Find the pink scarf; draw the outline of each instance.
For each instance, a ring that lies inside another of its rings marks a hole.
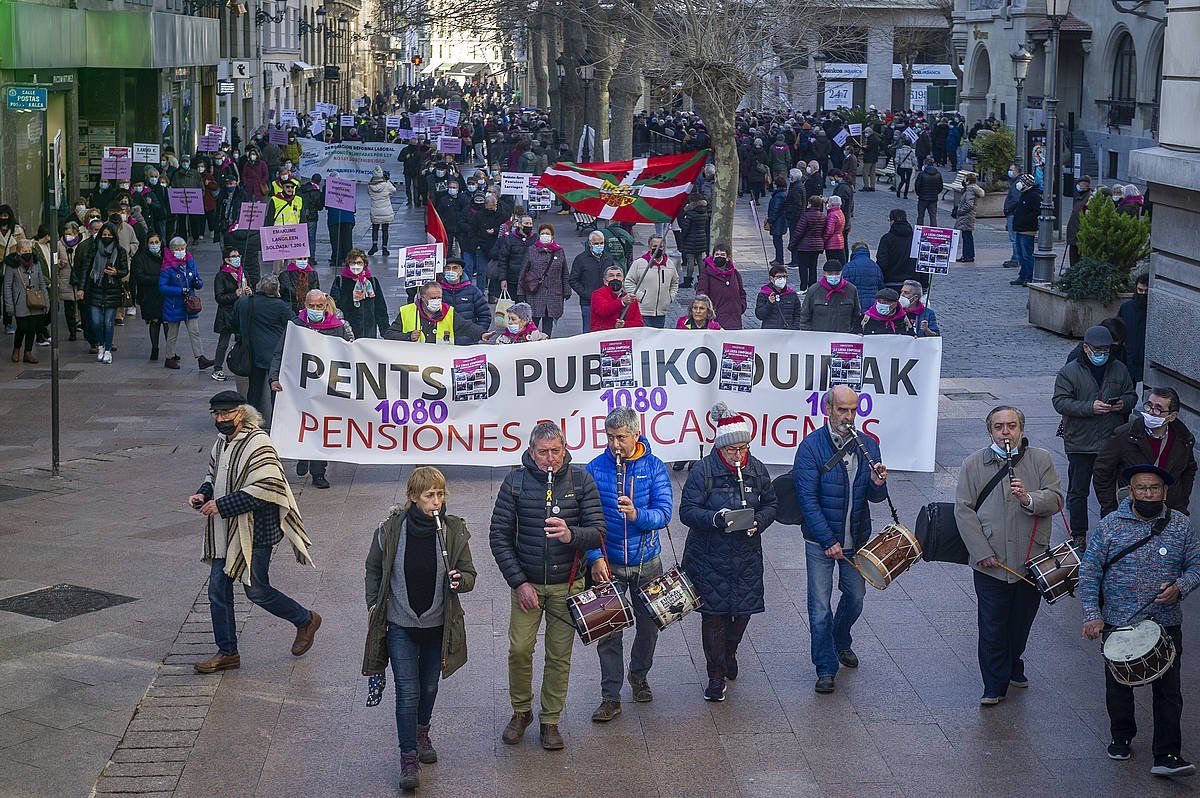
[[[298,312],[298,319],[301,324],[311,329],[324,330],[337,328],[342,326],[343,322],[338,316],[327,313],[325,317],[321,322],[315,323],[308,320],[307,315],[307,308]]]
[[[552,240],[549,244],[544,244],[539,240],[534,241],[533,245],[537,248],[553,252],[557,252],[563,248]]]
[[[528,336],[537,331],[537,325],[531,320],[526,326],[526,327],[516,334],[509,334],[510,338],[513,343],[521,342],[527,340]]]
[[[828,303],[834,294],[845,291],[846,280],[844,279],[835,286],[831,286],[824,275],[818,281],[821,286],[825,288],[826,292],[825,300]]]
[[[893,333],[898,333],[896,326],[896,322],[904,318],[904,313],[897,313],[890,316],[884,316],[878,312],[874,304],[867,308],[865,315],[868,317],[885,323],[890,327]]]
[[[665,252],[661,255],[659,259],[655,260],[649,251],[646,251],[639,257],[644,260],[649,264],[661,269],[664,268],[667,262],[667,257]]]
[[[309,262],[304,268],[299,267],[296,261],[294,260],[288,262],[286,271],[305,271],[312,272],[316,271]]]
[[[349,266],[345,266],[340,275],[343,278],[354,282],[352,298],[355,303],[360,303],[366,299],[375,297],[375,292],[372,277],[369,267],[365,267],[360,275],[356,275],[350,270]]]
[[[219,271],[231,275],[240,284],[243,280],[243,274],[241,266],[235,268],[227,262],[222,262]]]
[[[917,301],[904,310],[908,316],[917,317],[924,311],[925,305],[921,301]]]

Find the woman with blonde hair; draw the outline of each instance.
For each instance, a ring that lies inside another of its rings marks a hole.
[[[393,508],[388,518],[373,531],[366,563],[366,601],[368,608],[368,628],[362,673],[374,677],[381,690],[389,661],[395,682],[397,735],[401,754],[401,790],[418,788],[420,763],[436,763],[437,755],[428,732],[440,677],[447,678],[467,661],[465,618],[458,594],[473,590],[476,576],[469,545],[470,534],[463,518],[446,513],[447,486],[444,474],[434,467],[416,467],[408,478],[405,505]]]

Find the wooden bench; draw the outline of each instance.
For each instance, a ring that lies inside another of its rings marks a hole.
[[[893,163],[889,160],[885,165],[876,169],[875,176],[877,182],[883,182],[890,185],[894,185],[896,174]]]
[[[596,217],[575,211],[572,212],[576,228],[577,234],[582,235],[592,232],[596,229]]]
[[[977,180],[978,174],[970,170],[959,170],[953,182],[945,186],[940,199],[946,199],[947,194],[953,192],[956,196],[964,190],[967,177],[974,176]]]

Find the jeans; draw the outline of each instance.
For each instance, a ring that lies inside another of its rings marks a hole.
[[[811,641],[811,656],[818,676],[835,675],[840,667],[836,652],[852,649],[851,627],[861,614],[865,590],[865,580],[853,566],[849,558],[835,560],[827,556],[818,544],[806,541],[804,545],[807,571],[807,604]],[[835,614],[831,609],[831,602],[835,564],[839,572],[838,584],[841,595]]]
[[[531,585],[539,596],[540,608],[527,612],[523,611],[518,602],[515,590],[511,592],[509,631],[508,676],[510,700],[514,712],[531,711],[533,665],[532,660],[542,619],[545,613],[545,658],[540,700],[539,719],[541,723],[557,724],[563,709],[567,692],[571,658],[575,634],[567,601],[569,597],[583,589],[583,579],[578,577],[573,584]]]
[[[895,181],[897,197],[900,197],[902,192],[904,198],[908,198],[909,186],[911,179],[913,170],[909,168],[896,170],[897,177]]]
[[[696,273],[702,268],[702,256],[699,254],[684,254],[682,261],[684,269],[683,282],[690,286]]]
[[[254,546],[250,560],[251,584],[244,587],[246,596],[253,603],[299,628],[307,625],[311,620],[311,612],[280,591],[272,587],[269,582],[269,569],[273,546]],[[215,640],[220,654],[229,655],[238,653],[233,591],[234,581],[224,573],[226,561],[224,557],[212,559],[208,590],[211,616]]]
[[[1094,464],[1097,458],[1097,453],[1067,453],[1068,469],[1067,508],[1071,534],[1075,537],[1085,537],[1089,527],[1088,499],[1091,489]]]
[[[610,563],[613,579],[620,593],[629,593],[635,617],[635,636],[630,655],[629,672],[631,679],[644,680],[652,666],[654,653],[659,632],[649,613],[649,609],[638,593],[649,581],[663,573],[661,561],[658,557],[642,565],[640,580],[637,566],[627,567]],[[623,632],[619,630],[600,641],[597,646],[601,670],[601,698],[619,701],[623,677]]]
[[[92,334],[97,344],[107,349],[112,349],[116,308],[102,308],[94,306],[89,306]]]
[[[937,208],[938,202],[936,199],[932,200],[919,200],[917,204],[917,225],[925,225],[924,219],[927,213],[929,219],[928,226],[937,226]]]
[[[269,430],[272,417],[275,392],[271,390],[267,369],[253,366],[248,379],[247,399],[263,416],[266,429]]]
[[[232,333],[222,331],[219,335],[213,368],[214,372],[222,370],[229,347],[230,341],[232,337]]]
[[[666,315],[643,315],[643,321],[645,326],[661,329],[665,328],[666,319]]]
[[[1018,262],[1020,267],[1018,279],[1025,281],[1031,281],[1033,277],[1033,270],[1034,266],[1033,255],[1035,236],[1017,233],[1015,236]]]
[[[388,623],[386,641],[393,674],[396,700],[396,722],[399,747],[402,753],[415,753],[417,749],[417,726],[429,726],[439,685],[444,626],[411,629]]]
[[[581,302],[580,306],[582,321],[582,332],[590,332],[590,327],[591,312],[590,303],[586,304]]]
[[[331,244],[330,267],[334,269],[339,269],[353,245],[352,241],[354,225],[350,223],[341,223],[327,222]]]
[[[1009,237],[1011,248],[1011,252],[1010,259],[1014,264],[1019,262],[1019,256],[1017,242],[1017,235],[1012,226],[1013,223],[1011,214],[1006,217],[1006,228]]]
[[[473,249],[464,249],[462,256],[464,261],[464,266],[465,272],[471,279],[474,284],[479,285],[479,278],[483,277],[486,271],[487,263],[487,258],[481,248],[475,248]]]
[[[777,233],[773,231],[771,235],[775,253],[774,262],[780,263],[784,263],[784,234],[781,232]]]
[[[731,616],[702,614],[702,645],[705,656],[708,679],[726,678],[728,664],[736,661],[736,652],[750,619],[750,615]]]
[[[1152,752],[1155,759],[1169,755],[1179,756],[1181,749],[1181,720],[1183,705],[1180,682],[1182,651],[1182,634],[1180,625],[1163,627],[1173,640],[1176,648],[1176,658],[1172,667],[1152,684],[1153,737]],[[1105,666],[1106,704],[1110,720],[1111,735],[1114,740],[1132,740],[1136,734],[1136,726],[1133,688],[1117,682]]]
[[[977,597],[978,639],[978,659],[984,687],[984,696],[991,697],[1005,696],[1011,679],[1024,677],[1023,655],[1031,628],[1042,598],[1036,588],[1024,582],[1008,583],[977,571],[973,571],[975,589]]]
[[[966,260],[974,260],[975,254],[973,231],[969,230],[961,230],[962,249],[962,258]]]

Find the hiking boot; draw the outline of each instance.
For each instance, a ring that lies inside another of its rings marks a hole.
[[[704,692],[704,700],[712,702],[721,702],[725,700],[726,694],[726,682],[724,678],[710,678],[707,686]]]
[[[611,721],[620,715],[622,710],[620,701],[612,699],[603,699],[600,704],[591,716],[591,720],[596,723],[603,723]]]
[[[22,353],[20,347],[15,347],[12,352],[11,359],[12,363],[19,363],[21,359]]]
[[[1193,776],[1196,770],[1194,765],[1178,756],[1172,754],[1161,757],[1155,757],[1155,763],[1150,771],[1152,775],[1169,777],[1178,776]]]
[[[565,746],[563,739],[559,731],[558,724],[554,724],[540,723],[540,738],[543,749],[549,751],[562,750]]]
[[[297,629],[295,639],[291,648],[291,653],[295,656],[300,656],[307,652],[314,642],[316,632],[320,628],[322,621],[321,616],[314,611],[310,611],[310,622],[304,626]]]
[[[837,658],[842,665],[848,668],[857,668],[859,664],[859,661],[855,653],[850,649],[837,652]]]
[[[198,368],[201,371],[211,368],[216,362],[202,355],[197,358]]]
[[[177,356],[167,358],[164,362],[164,367],[168,369],[172,369],[177,370],[180,368],[180,358]]]
[[[236,653],[227,655],[218,653],[206,660],[194,664],[194,669],[197,673],[208,674],[224,670],[237,669],[240,667],[240,654]]]
[[[629,675],[629,682],[632,688],[632,693],[634,701],[640,703],[645,703],[653,701],[653,694],[646,679],[639,678]]]
[[[835,689],[835,680],[833,675],[820,675],[817,679],[814,689],[816,693],[827,694],[833,693]]]
[[[1129,740],[1118,740],[1114,739],[1107,748],[1107,754],[1110,759],[1121,761],[1127,760],[1131,758],[1132,750]]]
[[[523,737],[525,730],[532,721],[533,716],[530,710],[522,712],[515,711],[509,721],[502,733],[502,740],[505,744],[514,745],[520,742]]]
[[[417,753],[401,753],[401,777],[398,786],[400,790],[407,791],[414,791],[420,786],[419,773],[420,768]]]
[[[31,352],[24,352],[23,358],[24,362],[28,364],[39,364],[39,359]]]
[[[427,764],[437,763],[438,759],[437,753],[432,744],[429,734],[429,726],[423,726],[417,725],[417,754],[419,762]]]

